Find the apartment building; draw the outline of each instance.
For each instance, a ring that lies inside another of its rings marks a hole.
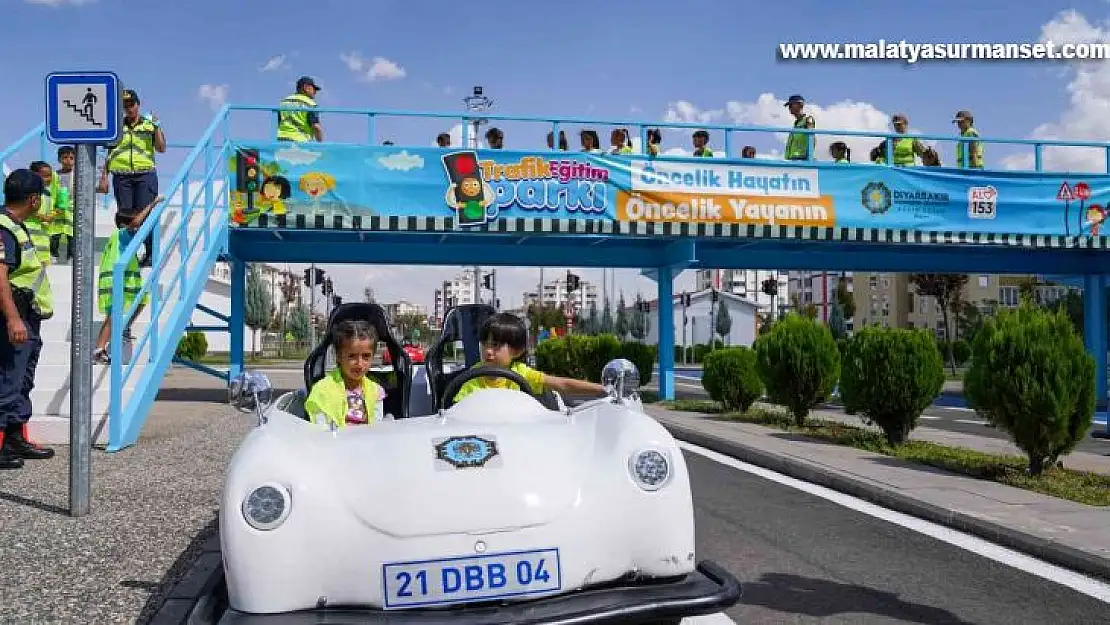
[[[473,270],[467,270],[460,273],[450,280],[444,281],[439,289],[435,290],[433,309],[433,314],[437,328],[441,325],[447,310],[454,306],[462,304],[472,304],[478,301],[481,285],[475,283]]]
[[[695,289],[699,291],[713,289],[730,293],[757,304],[760,314],[768,314],[775,310],[786,310],[790,305],[791,286],[786,272],[771,270],[711,269],[697,270],[695,277]],[[766,279],[774,279],[778,284],[777,296],[770,296],[763,292],[762,285]]]
[[[566,277],[564,275],[554,280],[547,281],[542,284],[542,305],[566,309],[568,298]],[[580,278],[579,289],[570,295],[571,304],[576,313],[588,310],[592,304],[600,309],[603,305],[598,296],[598,286]],[[522,294],[525,309],[539,300],[536,291],[527,291]],[[616,306],[616,297],[611,305]]]
[[[793,307],[795,297],[800,306],[813,305],[817,310],[817,317],[826,322],[836,300],[836,290],[841,279],[845,280],[849,294],[854,292],[853,272],[829,272],[793,271],[788,273],[788,289],[791,299],[789,306]],[[848,330],[852,330],[852,320],[846,320]]]
[[[427,316],[426,307],[412,303],[406,300],[400,300],[393,303],[382,304],[382,308],[388,319],[396,319],[402,316],[411,316],[415,315],[423,317]]]

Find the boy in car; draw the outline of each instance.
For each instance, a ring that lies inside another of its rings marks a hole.
[[[475,366],[488,366],[511,370],[524,378],[536,395],[540,395],[548,388],[566,394],[605,394],[605,389],[599,384],[583,380],[554,376],[537,371],[525,364],[527,341],[527,330],[523,321],[510,313],[503,312],[492,316],[483,323],[479,333],[483,361]],[[489,388],[503,388],[520,391],[518,384],[504,378],[485,377],[467,380],[453,398],[456,403],[477,390]]]
[[[333,344],[336,354],[337,368],[313,385],[305,404],[305,410],[311,422],[338,430],[350,425],[368,425],[384,418],[384,398],[386,393],[383,387],[367,377],[378,341],[377,333],[371,325],[364,321],[347,320],[336,324],[332,331]]]

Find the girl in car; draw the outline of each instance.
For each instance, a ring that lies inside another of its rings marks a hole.
[[[305,411],[312,422],[338,429],[351,425],[366,425],[382,420],[384,414],[383,405],[386,390],[367,376],[378,340],[377,333],[371,325],[364,321],[347,320],[334,325],[332,338],[338,367],[313,385],[305,404]]]
[[[489,317],[482,326],[479,333],[483,360],[476,365],[508,369],[520,375],[529,385],[536,396],[541,394],[548,388],[566,394],[605,394],[602,385],[587,381],[555,376],[536,371],[524,363],[527,343],[527,330],[523,321],[514,315],[503,312]],[[461,386],[454,399],[456,403],[466,396],[480,389],[491,388],[503,388],[520,391],[518,384],[503,378],[487,377],[469,380]]]

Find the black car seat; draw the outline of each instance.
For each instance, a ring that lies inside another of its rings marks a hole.
[[[483,323],[497,312],[496,308],[487,304],[464,304],[452,308],[445,314],[443,325],[439,338],[425,354],[425,364],[429,386],[437,410],[442,407],[442,394],[448,384],[459,372],[476,364],[481,359],[481,348],[478,334]],[[462,340],[464,352],[464,367],[450,373],[443,373],[443,362],[445,346]]]
[[[384,411],[398,419],[407,417],[412,378],[412,366],[411,359],[391,332],[384,310],[378,304],[358,302],[342,303],[332,311],[323,340],[315,347],[306,360],[304,367],[304,376],[306,392],[310,392],[313,385],[327,375],[326,362],[327,351],[332,347],[332,331],[337,323],[349,320],[365,321],[375,329],[380,341],[384,342],[390,354],[393,372],[384,374],[371,371],[367,375],[382,386],[387,394],[383,404]]]

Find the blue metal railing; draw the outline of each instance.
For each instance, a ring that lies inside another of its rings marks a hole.
[[[155,208],[113,265],[110,353],[111,383],[108,451],[114,451],[133,444],[137,439],[164,374],[176,351],[177,343],[191,317],[215,262],[227,248],[227,123],[228,109],[221,109],[185,160],[165,194],[167,199]],[[149,235],[153,237],[151,269],[129,305],[124,305],[124,273]],[[137,315],[146,294],[150,294],[151,322],[135,340],[130,363],[123,364],[123,339],[125,321]],[[176,227],[161,224],[170,200],[178,190],[181,194],[181,206]],[[136,372],[135,365],[144,360],[150,361],[142,370],[128,402],[124,403],[122,390]],[[169,263],[175,249],[177,253],[177,266],[171,269]],[[190,175],[197,166],[202,171],[198,176]],[[194,192],[191,183],[194,179],[200,187]],[[192,227],[194,216],[198,216],[196,231]],[[163,237],[163,226],[172,232]]]
[[[367,143],[378,144],[378,121],[384,118],[440,120],[461,123],[463,145],[467,145],[471,137],[470,122],[477,120],[548,124],[554,136],[558,137],[561,125],[588,126],[609,126],[615,128],[636,128],[642,145],[647,145],[647,133],[650,128],[719,131],[725,134],[725,157],[739,158],[739,151],[734,149],[730,138],[733,133],[767,133],[780,135],[797,133],[809,136],[809,160],[816,160],[814,145],[817,136],[873,138],[879,141],[889,138],[900,139],[910,138],[947,144],[976,143],[983,145],[1033,146],[1033,171],[1043,172],[1045,148],[1064,148],[1097,149],[1103,152],[1106,173],[1110,173],[1110,143],[1094,141],[1003,138],[990,136],[964,137],[958,135],[922,134],[900,134],[893,131],[861,131],[818,128],[812,129],[756,125],[706,124],[687,122],[647,122],[640,120],[543,116],[518,116],[469,112],[439,112],[361,109],[338,107],[321,107],[314,109],[318,113],[365,117],[367,122]],[[232,104],[227,106],[231,112],[242,111],[273,113],[280,111],[295,111],[304,109],[261,105],[244,105]],[[893,141],[886,142],[885,166],[893,166]],[[534,149],[530,147],[520,148],[538,152],[548,152],[546,146],[538,145]],[[685,159],[689,156],[667,156],[660,153],[659,159]],[[397,145],[401,147],[426,147],[430,144],[423,143],[418,146]],[[271,138],[277,119],[271,119]],[[968,155],[965,150],[964,162],[959,165],[966,167]],[[1069,172],[1052,170],[1056,173],[1091,173],[1087,172]],[[871,167],[879,164],[866,163]]]

